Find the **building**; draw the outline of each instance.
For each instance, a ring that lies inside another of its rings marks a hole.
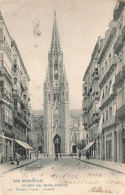
[[[54,20],[52,36],[50,52],[48,54],[48,69],[44,85],[44,153],[47,154],[53,154],[56,152],[63,153],[67,154],[70,153],[70,144],[69,146],[70,140],[70,136],[69,138],[70,132],[70,126],[69,99],[69,92],[68,83],[63,62],[63,53],[61,50],[60,42],[56,19],[56,13],[54,13]]]
[[[13,106],[12,87],[13,81],[11,67],[12,67],[11,48],[11,37],[9,33],[6,25],[2,16],[1,11],[0,14],[0,156],[3,160],[3,162],[5,162],[11,160],[13,157],[13,140],[14,136],[13,127]]]
[[[101,158],[105,160],[117,162],[125,163],[125,135],[124,131],[125,123],[124,113],[125,95],[124,89],[125,83],[124,76],[125,54],[125,1],[119,1],[116,5],[113,16],[113,20],[110,22],[108,31],[106,33],[105,38],[103,41],[102,47],[100,53],[99,60],[100,68],[101,68],[99,85],[100,89],[100,107],[101,113],[100,117],[102,140],[101,139],[102,147]]]
[[[31,129],[31,108],[30,101],[29,92],[28,88],[30,79],[25,66],[16,43],[13,39],[11,42],[11,47],[12,63],[12,67],[13,87],[13,109],[14,107],[13,114],[13,131],[15,136],[14,137],[14,153],[19,153],[22,159],[29,157],[29,149],[31,149],[29,145],[29,133]]]
[[[70,138],[71,144],[70,142],[71,149],[71,153],[78,153],[79,151],[78,146],[81,141],[85,141],[86,139],[86,131],[83,126],[82,122],[82,118],[81,111],[79,110],[77,110],[73,109],[75,110],[70,110]]]
[[[83,100],[82,104],[83,114],[83,124],[86,130],[86,143],[87,145],[85,149],[89,149],[91,157],[92,156],[99,156],[98,152],[97,152],[96,148],[97,142],[96,144],[96,139],[98,135],[98,129],[100,116],[99,105],[100,92],[99,87],[99,80],[100,70],[100,66],[98,63],[98,61],[99,53],[102,42],[101,38],[99,37],[94,49],[94,51],[93,51],[89,65],[84,75],[83,80],[83,84],[82,88],[83,94]]]
[[[26,158],[31,148],[28,144],[28,134],[30,130],[31,126],[30,101],[28,90],[29,77],[23,62],[19,51],[17,46],[15,42],[10,35],[2,15],[0,11],[0,157],[2,162],[6,162],[11,160],[15,158],[15,153],[19,153],[22,158]]]
[[[32,115],[31,130],[29,136],[29,140],[30,144],[33,148],[35,152],[38,152],[43,153],[44,151],[44,141],[43,126],[43,122],[44,120],[43,115],[43,111],[41,110],[32,110]]]
[[[99,98],[97,101],[98,114],[94,115],[98,118],[96,125],[96,131],[90,129],[93,125],[90,124],[89,119],[93,122],[93,111],[89,105],[93,105],[93,101],[91,95],[93,89],[90,82],[89,87],[88,84],[89,74],[91,74],[91,78],[93,78],[91,72],[90,67],[93,65],[89,65],[86,72],[84,76],[83,93],[83,123],[88,133],[87,138],[88,142],[95,141],[91,143],[96,143],[96,153],[95,157],[105,160],[110,161],[125,163],[125,105],[125,93],[124,89],[125,85],[125,73],[124,75],[125,66],[124,68],[125,62],[125,3],[123,0],[119,0],[114,8],[113,19],[109,24],[109,28],[105,34],[105,38],[101,40],[99,49],[97,52],[98,57],[97,62],[99,71],[98,90]],[[89,91],[90,88],[91,94]]]

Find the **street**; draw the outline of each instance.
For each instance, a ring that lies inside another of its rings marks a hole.
[[[56,162],[54,157],[42,157],[36,161],[32,163],[7,173],[2,176],[2,188],[3,193],[6,188],[5,194],[9,195],[10,194],[17,194],[17,190],[20,195],[23,191],[26,194],[32,194],[35,190],[39,194],[48,194],[48,190],[52,194],[56,193],[58,194],[62,194],[62,191],[65,195],[76,194],[80,194],[84,193],[85,194],[89,193],[90,195],[94,193],[95,194],[101,194],[99,193],[108,194],[121,194],[119,195],[125,194],[125,175],[117,172],[113,171],[81,161],[77,159],[77,157],[71,158],[73,157],[62,157]]]

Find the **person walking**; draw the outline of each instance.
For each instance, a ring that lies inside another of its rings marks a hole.
[[[17,153],[16,154],[16,159],[17,165],[19,165],[20,159],[21,156]]]
[[[90,154],[89,156],[89,151],[87,149],[86,156],[89,161]]]
[[[58,160],[58,153],[56,151],[55,156],[55,161]]]
[[[81,152],[79,152],[79,161],[81,158]]]

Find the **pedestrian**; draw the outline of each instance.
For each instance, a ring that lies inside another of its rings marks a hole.
[[[16,160],[18,166],[20,161],[20,156],[17,152],[16,155]]]
[[[60,159],[61,157],[61,152],[60,154]]]
[[[38,151],[36,155],[36,156],[38,160],[38,153],[39,155]]]
[[[70,154],[73,159],[73,154],[72,153]]]
[[[2,155],[1,160],[1,164],[3,164],[3,159],[4,159]]]
[[[86,155],[86,157],[89,161],[89,151],[87,149]]]
[[[79,152],[79,161],[81,158],[81,152]]]
[[[56,151],[55,156],[55,161],[58,160],[58,153]]]
[[[30,154],[30,160],[31,158],[31,152]]]

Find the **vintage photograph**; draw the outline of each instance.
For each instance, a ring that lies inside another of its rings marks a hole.
[[[33,195],[31,194],[44,195],[96,195],[100,194],[125,195],[125,0],[0,0],[0,195]]]

